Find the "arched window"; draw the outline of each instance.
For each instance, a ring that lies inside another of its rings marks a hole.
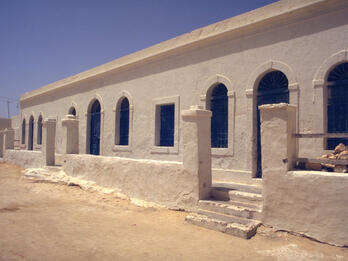
[[[42,143],[42,119],[43,121],[42,116],[41,114],[38,119],[37,128],[37,144],[41,145]]]
[[[26,121],[27,120],[23,119],[22,124],[22,131],[21,144],[25,144],[26,130]]]
[[[70,107],[70,108],[68,112],[68,114],[74,115],[76,118],[76,110],[74,106]]]
[[[89,153],[95,155],[99,155],[100,153],[100,134],[101,110],[101,106],[98,100],[95,100],[92,105],[88,115],[89,121]]]
[[[219,83],[212,91],[210,102],[210,110],[212,111],[211,126],[211,148],[228,148],[228,102],[227,89],[224,84]]]
[[[122,100],[121,104],[117,106],[117,110],[116,123],[117,124],[116,129],[116,145],[128,145],[129,143],[129,102],[128,100],[125,96]]]
[[[261,145],[260,124],[260,112],[258,106],[266,104],[289,103],[289,97],[288,80],[286,76],[283,72],[279,71],[273,71],[264,75],[260,81],[258,86],[257,95],[257,109],[256,107],[257,113],[257,177],[262,177],[261,152]]]
[[[28,138],[28,150],[33,150],[33,144],[34,128],[34,118],[32,115],[29,120]]]
[[[337,133],[348,132],[348,62],[341,64],[337,66],[329,73],[327,81],[327,125],[327,129],[328,133]],[[340,142],[348,146],[348,138],[329,138],[327,141],[327,149],[334,149]]]

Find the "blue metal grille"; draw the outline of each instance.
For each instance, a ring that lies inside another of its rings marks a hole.
[[[128,145],[129,139],[129,102],[127,98],[124,98],[122,101],[120,109],[120,116],[119,135],[119,145]]]
[[[174,119],[175,111],[175,106],[176,105],[173,104],[169,105],[164,105],[160,106],[160,142],[159,146],[174,146],[174,123],[175,117]]]
[[[42,116],[40,115],[38,120],[37,133],[37,144],[42,144]]]
[[[33,142],[34,126],[34,118],[32,117],[30,117],[29,122],[28,139],[28,150],[33,150]]]
[[[25,144],[26,129],[26,123],[25,118],[22,122],[22,131],[21,144]]]
[[[334,68],[330,73],[328,77],[328,101],[327,106],[328,128],[328,133],[337,133],[348,132],[348,63],[343,63]],[[334,149],[340,142],[348,146],[348,138],[329,138],[327,141],[327,149]]]
[[[71,114],[75,116],[76,116],[76,110],[73,106],[72,108],[71,106],[69,114]]]
[[[261,80],[258,87],[257,104],[257,177],[262,177],[262,167],[261,163],[262,159],[261,152],[261,147],[260,124],[260,112],[258,106],[266,104],[289,103],[289,99],[288,80],[284,73],[280,71],[274,71],[266,74]]]
[[[211,123],[211,148],[228,148],[228,105],[227,88],[223,84],[219,84],[213,89],[211,97],[211,107],[212,114]]]
[[[90,115],[90,154],[97,155],[99,155],[100,149],[100,112],[101,106],[100,108],[100,103],[96,100],[92,106],[92,107]]]

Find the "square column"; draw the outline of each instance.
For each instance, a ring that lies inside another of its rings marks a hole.
[[[64,150],[66,154],[78,154],[79,152],[79,123],[75,116],[68,113],[62,121],[63,131],[64,132],[63,137],[63,152]]]
[[[267,179],[268,173],[272,173],[275,171],[280,171],[276,173],[284,173],[294,167],[295,159],[297,156],[297,141],[294,134],[296,133],[296,106],[291,105],[284,103],[278,104],[271,104],[259,106],[261,117],[261,137],[262,161],[263,179]]]
[[[4,145],[4,135],[3,131],[0,131],[0,157],[3,157]]]
[[[5,128],[4,135],[4,147],[5,151],[7,149],[14,149],[14,130],[11,128],[7,128],[6,130]]]
[[[202,199],[206,199],[210,197],[212,183],[211,164],[211,127],[210,129],[212,112],[207,110],[203,110],[201,106],[191,106],[190,110],[186,110],[181,113],[183,121],[182,129],[183,141],[183,166],[185,171],[192,177],[193,189],[197,196],[197,200]]]
[[[46,165],[49,166],[54,166],[55,164],[55,146],[56,126],[56,119],[52,118],[49,118],[43,122],[43,150],[42,150]]]

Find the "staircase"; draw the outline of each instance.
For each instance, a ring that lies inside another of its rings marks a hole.
[[[262,204],[263,200],[262,195],[262,185],[251,185],[226,182],[227,183],[213,183],[211,198],[206,200],[200,200],[198,203],[198,208],[196,213],[190,213],[185,220],[189,223],[226,233],[243,238],[248,239],[255,235],[257,229],[261,222],[260,222],[262,214]]]

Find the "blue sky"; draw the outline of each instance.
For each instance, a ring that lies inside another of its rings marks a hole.
[[[276,1],[274,0],[245,0],[241,1],[225,0],[83,0],[0,0],[0,117],[7,117],[7,107],[6,98],[19,99],[21,94],[58,80],[78,73],[123,56],[199,28],[263,6]],[[14,101],[10,106],[11,115],[16,114],[16,105]]]

